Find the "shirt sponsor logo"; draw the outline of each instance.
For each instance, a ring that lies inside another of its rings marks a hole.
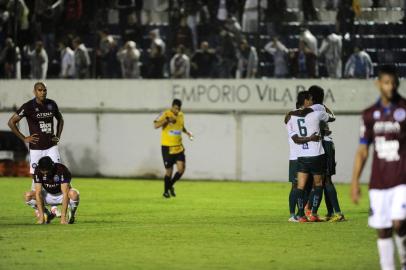
[[[177,136],[181,135],[181,131],[179,130],[170,130],[169,133],[170,135]]]
[[[398,161],[400,160],[399,151],[399,141],[395,140],[388,140],[387,141],[385,137],[376,137],[375,140],[375,149],[377,153],[378,158],[384,160],[388,162]]]
[[[48,112],[44,113],[37,113],[36,117],[40,119],[52,117],[53,115],[53,113],[51,112]]]
[[[400,124],[397,122],[383,121],[379,121],[375,123],[373,128],[375,133],[378,134],[396,133],[400,133],[401,129]]]
[[[401,122],[405,120],[406,118],[406,113],[405,109],[401,108],[399,108],[395,110],[393,116],[396,121]]]
[[[374,110],[373,117],[375,120],[380,119],[381,115],[381,112],[378,110],[376,110],[375,112]]]

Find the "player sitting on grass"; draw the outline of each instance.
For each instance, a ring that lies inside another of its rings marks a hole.
[[[40,159],[33,175],[33,180],[35,184],[35,190],[27,192],[25,195],[26,203],[38,211],[38,224],[48,223],[56,216],[49,212],[45,205],[58,205],[62,204],[61,215],[61,224],[73,224],[75,221],[75,215],[79,202],[79,191],[72,188],[70,184],[71,180],[71,174],[67,168],[62,164],[53,162],[49,156],[45,156]]]
[[[314,134],[309,137],[302,137],[294,136],[292,139],[289,135],[288,137],[290,153],[289,164],[289,180],[292,184],[291,189],[289,195],[289,205],[290,215],[289,222],[298,222],[295,212],[296,204],[297,200],[296,196],[297,182],[297,176],[298,164],[297,159],[298,153],[303,144],[312,141],[320,141],[320,136]],[[302,91],[298,93],[296,105],[296,110],[302,110],[304,107],[305,100],[308,99],[309,93],[306,91]],[[288,133],[288,135],[296,133],[294,120],[290,117],[289,112],[285,118],[285,122]]]

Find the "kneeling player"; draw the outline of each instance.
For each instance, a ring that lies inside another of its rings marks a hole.
[[[49,156],[45,156],[40,159],[33,175],[33,180],[35,184],[35,190],[27,192],[25,195],[26,203],[38,211],[38,223],[40,224],[49,223],[54,217],[54,215],[48,211],[45,205],[62,205],[61,224],[73,224],[75,220],[75,215],[79,202],[79,191],[72,188],[70,184],[71,180],[71,174],[67,168],[62,164],[53,162]],[[69,214],[68,211],[68,204],[69,206]]]

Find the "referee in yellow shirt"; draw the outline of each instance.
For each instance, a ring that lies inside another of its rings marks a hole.
[[[164,180],[164,191],[163,196],[166,198],[174,197],[176,196],[174,188],[174,184],[181,178],[185,170],[185,150],[182,143],[182,133],[186,133],[191,140],[193,139],[192,133],[187,131],[184,125],[184,113],[181,111],[182,103],[180,99],[174,99],[171,108],[165,111],[154,121],[155,129],[162,128],[161,137],[162,153],[164,164],[166,170]],[[177,167],[177,171],[172,178],[174,163]]]

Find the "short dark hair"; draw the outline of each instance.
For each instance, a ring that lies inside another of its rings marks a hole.
[[[310,99],[311,95],[310,95],[309,91],[300,91],[299,93],[298,91],[296,106],[297,109],[303,106],[304,105],[304,101],[308,99]]]
[[[176,106],[175,105],[179,107],[182,107],[182,101],[179,99],[174,99],[172,103],[172,106]]]
[[[309,90],[308,90],[313,99],[313,103],[318,104],[323,104],[324,98],[324,90],[320,86],[314,85],[310,87]]]
[[[38,162],[38,166],[36,167],[40,170],[46,171],[50,171],[52,170],[54,166],[54,162],[52,160],[49,156],[44,156]]]
[[[396,66],[392,65],[383,65],[379,67],[378,72],[378,78],[379,78],[384,74],[390,75],[394,77],[396,85],[396,89],[398,87],[400,83],[399,81],[399,77],[398,72]]]
[[[34,84],[34,89],[35,89],[40,85],[41,85],[46,89],[47,88],[45,83],[41,81],[39,81]]]

